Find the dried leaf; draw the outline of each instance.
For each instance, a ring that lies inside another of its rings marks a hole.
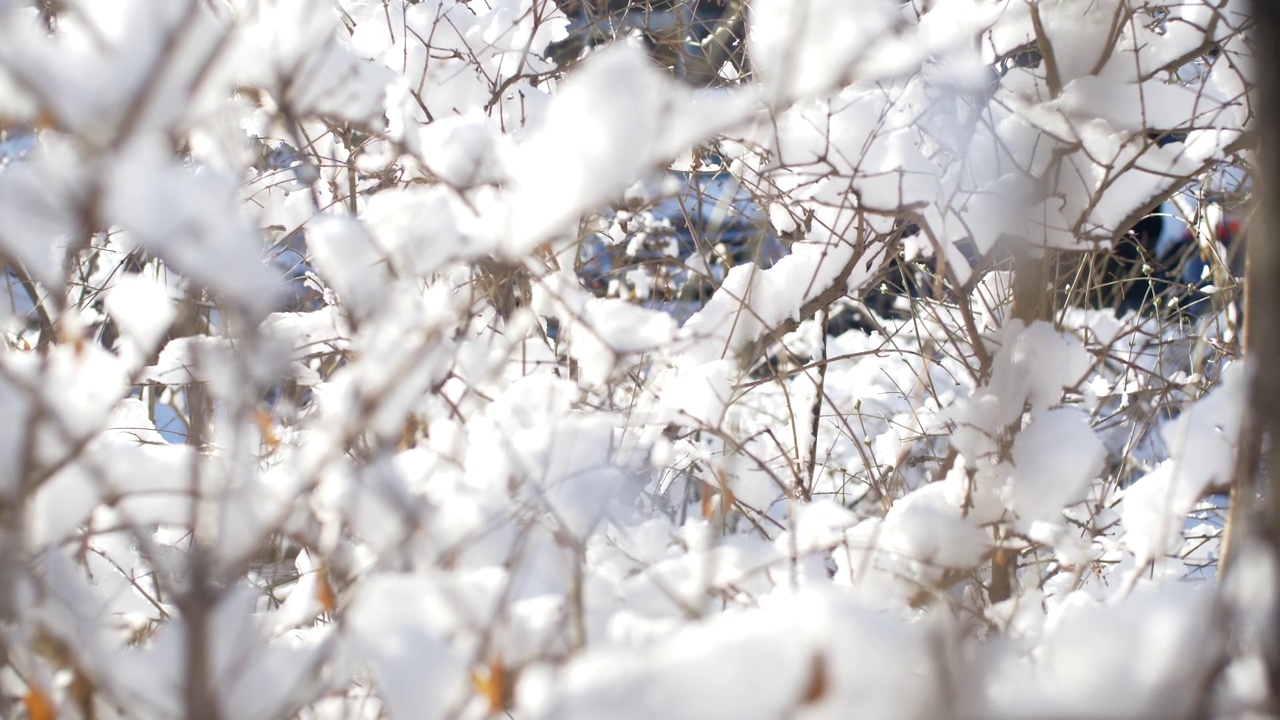
[[[253,414],[253,420],[260,432],[263,442],[267,447],[269,451],[273,452],[277,450],[280,444],[280,440],[275,430],[273,416],[268,412],[262,409],[257,409]]]
[[[425,426],[417,417],[411,415],[407,419],[402,430],[401,437],[398,448],[404,450],[412,448],[416,444],[417,436],[420,430],[424,430]]]
[[[486,667],[473,672],[471,678],[473,687],[477,693],[486,699],[490,712],[496,713],[504,711],[509,707],[510,689],[506,670],[500,660],[495,660],[488,663]]]
[[[828,683],[826,663],[822,655],[818,654],[813,656],[811,666],[810,676],[801,699],[801,705],[808,705],[819,702],[828,692]]]
[[[57,714],[53,703],[38,687],[31,686],[24,698],[24,702],[29,720],[56,720]]]
[[[59,124],[55,115],[47,109],[41,108],[33,122],[34,129],[38,131],[49,130],[57,130]]]
[[[736,500],[732,492],[729,488],[727,480],[723,472],[719,470],[713,470],[717,483],[716,485],[704,482],[702,490],[701,507],[704,519],[711,519],[715,516],[716,510],[715,498],[718,491],[720,499],[720,509],[727,514],[731,509]]]
[[[317,581],[315,591],[315,598],[325,612],[333,612],[336,607],[336,598],[325,567],[322,565],[317,568]]]
[[[68,688],[69,693],[76,703],[84,720],[94,720],[93,696],[95,689],[93,683],[81,672],[77,670]]]

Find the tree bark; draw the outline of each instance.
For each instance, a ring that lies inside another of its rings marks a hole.
[[[1280,226],[1280,208],[1276,190],[1280,187],[1280,140],[1274,130],[1280,121],[1280,77],[1267,69],[1257,74],[1255,127],[1259,132],[1254,187],[1256,206],[1249,232],[1246,283],[1245,360],[1249,386],[1245,436],[1241,438],[1241,458],[1236,475],[1233,501],[1248,509],[1261,481],[1261,504],[1254,513],[1233,512],[1233,520],[1255,525],[1249,533],[1275,557],[1280,554],[1280,460],[1274,439],[1280,436],[1280,248],[1273,235]],[[1280,4],[1267,0],[1256,0],[1253,4],[1255,59],[1259,68],[1273,68],[1280,60]],[[1272,635],[1264,639],[1271,699],[1280,698],[1280,610],[1280,588],[1272,588]],[[1232,533],[1238,538],[1244,530],[1233,526]]]

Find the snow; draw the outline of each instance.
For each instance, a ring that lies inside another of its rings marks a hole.
[[[249,315],[262,317],[272,310],[281,287],[273,273],[262,263],[261,246],[257,233],[239,216],[232,179],[209,171],[192,171],[174,162],[155,137],[128,146],[112,165],[104,207],[105,215],[121,224],[133,240],[158,255],[195,282],[215,287]]]
[[[317,271],[337,292],[344,306],[357,318],[372,314],[384,300],[391,278],[386,262],[376,247],[374,239],[360,223],[350,218],[324,217],[315,219],[308,227],[308,248]]]
[[[988,385],[978,390],[973,397],[956,404],[947,414],[957,424],[956,448],[967,457],[976,458],[989,453],[992,439],[1004,427],[1018,420],[1029,403],[1033,413],[1046,410],[1057,404],[1064,388],[1074,387],[1085,375],[1091,364],[1085,348],[1073,337],[1057,333],[1048,323],[1037,322],[1026,328],[1019,320],[1010,320],[1000,331],[1001,338],[993,343],[997,349]],[[1097,464],[1096,453],[1088,447],[1082,449],[1085,468]]]
[[[811,95],[837,87],[880,37],[893,32],[897,7],[890,0],[860,0],[856,2],[840,2],[832,0],[806,0],[802,2],[768,0],[751,5],[750,41],[753,65],[761,75],[768,94],[779,101]]]
[[[177,313],[169,296],[168,289],[154,280],[138,274],[122,275],[109,290],[105,299],[105,305],[108,312],[120,327],[124,336],[132,343],[132,351],[142,356],[157,348]]]
[[[1127,532],[1124,539],[1141,561],[1150,561],[1178,543],[1182,520],[1212,485],[1224,486],[1234,473],[1237,440],[1244,417],[1244,365],[1232,364],[1224,370],[1222,384],[1196,403],[1178,419],[1163,426],[1160,432],[1171,455],[1149,473],[1135,481],[1125,493],[1121,509],[1121,518]]]
[[[63,280],[62,257],[67,247],[77,241],[79,208],[86,192],[87,179],[74,162],[74,150],[59,140],[46,140],[35,147],[22,162],[6,168],[0,175],[0,212],[9,220],[0,239],[4,251],[22,262],[33,278],[49,288],[59,289]]]
[[[1200,589],[1175,586],[1159,589],[1143,586],[1115,604],[1102,604],[1078,592],[1068,597],[1048,616],[1040,651],[1023,662],[1011,659],[989,682],[983,716],[999,718],[1070,717],[1095,715],[1102,707],[1115,717],[1138,718],[1182,712],[1194,701],[1199,684],[1206,680],[1220,641],[1205,618],[1211,614],[1212,594]]]
[[[1208,195],[1250,192],[1251,50],[1237,0],[1136,6],[1124,0],[752,0],[741,39],[750,57],[725,63],[717,87],[691,87],[687,56],[668,73],[638,32],[560,58],[583,19],[570,3],[536,0],[171,2],[66,0],[46,22],[37,8],[0,3],[0,243],[9,289],[0,313],[0,625],[6,629],[0,697],[50,700],[59,715],[183,717],[192,638],[201,638],[219,716],[254,718],[728,718],[1145,717],[1266,707],[1264,644],[1275,560],[1247,542],[1224,580],[1221,490],[1233,479],[1257,361],[1240,347],[1239,287],[1221,267],[1205,276],[1214,306],[1197,319],[1154,310],[1126,315],[1058,304],[1041,322],[1017,320],[1008,252],[1050,250],[1078,292],[1071,253],[1111,246],[1144,210],[1180,191],[1189,223],[1165,227],[1154,250],[1175,250],[1184,226],[1212,240],[1227,211]],[[758,265],[713,232],[738,227],[772,243]],[[583,268],[597,245],[637,259]],[[912,293],[884,292],[901,272],[929,280]],[[722,244],[726,259],[686,247]],[[1194,48],[1217,51],[1168,67]],[[74,706],[87,683],[93,712]]]
[[[1062,509],[1084,500],[1089,487],[1104,467],[1107,450],[1092,430],[1086,414],[1075,408],[1061,408],[1034,414],[1016,436],[1011,453],[1015,468],[1012,481],[1010,507],[1017,516],[1019,524],[1026,523],[1026,527],[1037,520],[1062,523]]]
[[[672,374],[671,378],[662,384],[662,403],[668,408],[694,420],[712,426],[718,425],[723,418],[732,396],[732,378],[734,374],[733,364],[726,360],[715,360]]]
[[[362,661],[371,663],[380,692],[391,713],[398,717],[443,718],[460,702],[467,684],[465,657],[458,649],[451,648],[445,637],[457,621],[471,613],[461,603],[462,597],[449,597],[464,587],[435,584],[424,578],[389,575],[366,585],[351,609],[357,652]],[[493,590],[492,578],[474,578],[489,586]],[[473,607],[474,598],[468,597],[467,605]],[[477,620],[484,620],[483,616],[470,615]]]
[[[921,633],[888,623],[835,594],[803,593],[797,596],[780,595],[759,609],[718,618],[661,643],[643,655],[603,649],[573,662],[559,683],[559,698],[537,714],[536,718],[647,717],[699,718],[722,714],[732,717],[772,717],[794,711],[807,718],[843,717],[850,713],[869,718],[927,717],[932,709],[927,699],[908,691],[909,675],[893,673],[894,667],[913,666],[920,676],[928,677]],[[706,668],[732,668],[732,672],[704,673]]]
[[[990,545],[987,533],[962,515],[963,489],[956,483],[932,483],[907,495],[893,505],[878,528],[878,546],[908,561],[949,568],[971,568],[977,564]]]
[[[658,71],[638,48],[621,43],[591,57],[566,82],[527,137],[512,151],[510,162],[514,191],[510,199],[506,251],[517,256],[566,232],[582,212],[621,196],[634,182],[718,128],[730,127],[746,117],[746,106],[735,97],[695,96]]]
[[[214,365],[228,362],[231,355],[231,345],[225,340],[208,336],[196,336],[173,339],[166,343],[158,355],[154,364],[144,369],[140,376],[141,380],[170,384],[186,384],[192,382],[206,381],[216,373]]]

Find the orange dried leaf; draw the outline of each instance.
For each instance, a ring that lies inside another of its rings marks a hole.
[[[56,720],[57,715],[53,702],[38,688],[33,686],[28,691],[24,699],[24,702],[29,720]]]
[[[315,591],[315,598],[324,611],[332,613],[336,607],[336,597],[324,566],[320,566],[317,570],[317,581]]]
[[[406,421],[402,430],[401,438],[399,444],[399,449],[404,450],[412,448],[416,443],[416,439],[419,431],[423,429],[423,425],[416,416],[410,416]]]
[[[487,701],[490,712],[501,712],[507,708],[508,693],[506,671],[500,661],[492,661],[484,668],[473,672],[471,678],[474,690]]]
[[[720,500],[719,509],[726,513],[730,512],[736,500],[722,471],[713,470],[716,481],[715,485],[704,481],[702,486],[701,505],[702,514],[705,519],[713,519],[717,511],[715,499],[718,492]]]
[[[801,699],[802,705],[808,705],[819,702],[828,692],[828,682],[826,664],[823,655],[813,655],[811,666],[810,676]]]
[[[274,424],[274,419],[270,413],[261,409],[257,409],[253,415],[253,419],[260,432],[264,444],[273,452],[278,449],[280,442],[279,438],[275,431]]]
[[[57,118],[48,109],[41,109],[34,120],[33,125],[34,129],[38,131],[57,129],[58,125]]]

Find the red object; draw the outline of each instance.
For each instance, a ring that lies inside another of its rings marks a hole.
[[[1235,238],[1240,236],[1242,232],[1242,223],[1238,218],[1230,217],[1226,217],[1223,222],[1218,225],[1216,232],[1218,240],[1229,245]]]

